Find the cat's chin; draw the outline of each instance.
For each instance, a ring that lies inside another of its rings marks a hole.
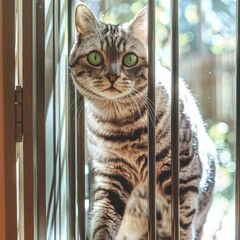
[[[124,91],[124,93],[117,89],[113,87],[109,87],[109,88],[105,90],[98,93],[98,95],[102,96],[104,99],[111,100],[116,100],[116,101],[120,100],[126,96],[127,95]]]

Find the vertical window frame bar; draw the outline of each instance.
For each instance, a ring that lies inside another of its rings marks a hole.
[[[179,240],[179,41],[178,18],[178,0],[171,0],[171,153],[172,159],[171,176],[172,186],[171,184],[172,194],[171,209],[172,231],[172,240]]]
[[[155,49],[156,51],[155,42],[155,0],[149,0],[148,3],[148,108],[149,110],[152,103],[153,108],[150,114],[148,110],[148,210],[149,208],[148,217],[148,239],[152,240],[156,240],[156,198],[155,200],[156,179],[155,164],[156,160],[155,147],[156,143],[155,136],[155,126],[156,122],[155,109]]]
[[[237,20],[236,25],[237,25],[236,40],[237,47],[236,54],[236,126],[235,124],[236,130],[236,146],[235,144],[236,150],[236,167],[235,180],[236,184],[235,190],[236,188],[235,207],[235,222],[236,220],[235,227],[235,239],[238,240],[240,237],[240,123],[240,92],[240,4],[238,0],[236,3]]]
[[[83,109],[79,114],[79,118],[77,122],[77,129],[79,129],[79,133],[77,136],[77,143],[79,147],[78,146],[77,153],[77,162],[78,170],[77,169],[78,182],[78,225],[80,240],[84,240],[85,238],[85,117],[84,104],[84,100],[83,96],[79,95],[77,102],[77,107],[82,105],[83,103]],[[77,110],[79,109],[76,109],[76,116],[77,114]]]
[[[36,47],[37,45],[36,53],[37,57],[36,64],[37,64],[36,71],[36,83],[37,91],[36,89],[37,105],[37,166],[37,206],[38,234],[38,239],[46,239],[46,192],[46,150],[45,141],[46,137],[45,130],[46,132],[45,123],[46,118],[45,107],[45,0],[39,0],[36,4],[36,11],[37,9],[36,18],[36,24],[37,22],[36,31],[36,41],[37,39]]]
[[[7,239],[17,239],[17,211],[16,180],[16,153],[15,130],[15,64],[15,0],[4,0],[3,3],[3,64],[4,90],[4,125],[5,133],[4,131],[5,159],[5,202],[6,210],[5,214],[6,220],[6,236],[2,236]]]
[[[77,149],[76,142],[75,134],[76,136],[75,123],[77,120],[75,112],[75,105],[76,103],[75,98],[76,90],[72,82],[71,77],[69,73],[69,81],[68,85],[69,91],[68,100],[69,104],[68,119],[68,130],[69,134],[68,145],[69,146],[68,153],[68,158],[69,180],[69,194],[70,192],[69,201],[69,224],[68,222],[69,230],[69,239],[77,239],[76,232],[76,197],[75,199],[76,193],[76,164],[75,162],[76,158],[76,153]],[[74,0],[69,0],[68,3],[68,51],[69,55],[73,44],[74,38],[74,11],[75,7]]]
[[[58,22],[59,18],[59,10],[58,1],[56,0],[52,0],[53,7],[52,8],[53,31],[53,43],[52,50],[53,54],[52,59],[53,63],[52,74],[52,79],[53,113],[53,167],[53,172],[54,170],[53,177],[53,212],[54,220],[52,224],[54,225],[53,230],[54,228],[54,239],[56,240],[59,235],[60,237],[61,229],[61,225],[60,216],[59,216],[61,212],[59,208],[59,204],[61,204],[61,197],[59,197],[58,186],[59,183],[59,189],[61,189],[61,181],[58,181],[59,168],[60,164],[60,158],[61,158],[57,153],[56,151],[58,147],[57,145],[58,139],[56,139],[57,132],[58,130],[57,128],[58,114],[59,109],[56,103],[56,98],[57,92],[56,85],[57,87],[56,75],[59,53],[59,46],[58,44],[59,38],[58,34],[59,28]],[[61,152],[61,150],[58,151]],[[49,219],[46,220],[49,221]],[[47,228],[49,227],[48,225]]]
[[[24,128],[24,141],[23,148],[24,152],[23,156],[24,166],[24,239],[34,239],[34,194],[34,176],[33,172],[34,168],[34,136],[33,116],[34,110],[33,106],[34,104],[33,98],[36,94],[36,89],[33,88],[35,80],[33,76],[33,23],[33,2],[30,0],[25,0],[22,2],[23,6],[23,84],[24,88],[23,101],[24,102],[23,125],[27,127]]]

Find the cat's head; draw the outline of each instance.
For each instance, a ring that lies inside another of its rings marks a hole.
[[[86,97],[90,99],[105,99],[118,101],[118,100],[131,97],[130,95],[135,95],[147,88],[147,12],[146,8],[139,12],[139,14],[130,22],[118,25],[104,24],[98,21],[89,8],[85,4],[81,3],[76,8],[75,16],[76,36],[76,41],[71,52],[70,59],[70,67],[75,85],[80,92]]]

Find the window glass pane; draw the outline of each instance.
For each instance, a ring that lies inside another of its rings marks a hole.
[[[201,1],[193,0],[179,0],[179,12],[180,76],[185,80],[196,99],[205,123],[206,128],[216,147],[218,158],[215,189],[213,203],[208,216],[207,223],[204,228],[204,239],[234,239],[235,229],[235,214],[234,210],[235,198],[234,182],[235,174],[234,144],[235,134],[234,126],[235,124],[235,114],[234,110],[236,105],[235,92],[236,81],[235,78],[235,54],[236,26],[235,22],[236,16],[236,0],[205,0]],[[130,20],[135,16],[140,9],[147,5],[147,1],[142,0],[136,1],[114,1],[85,0],[85,2],[100,20],[106,23],[116,24]],[[157,23],[156,35],[157,55],[160,62],[164,67],[170,69],[171,58],[170,39],[170,1],[158,0],[157,2],[156,15]]]
[[[234,185],[235,170],[234,147],[234,143],[235,133],[234,129],[235,121],[235,108],[236,104],[235,95],[235,46],[236,26],[235,22],[236,16],[236,2],[232,0],[226,1],[215,1],[211,0],[197,1],[182,1],[180,3],[180,52],[181,74],[195,94],[198,100],[202,115],[206,123],[206,127],[210,136],[213,140],[217,150],[218,158],[218,165],[216,175],[216,180],[214,197],[212,206],[208,216],[208,220],[205,229],[204,239],[209,239],[215,236],[215,239],[235,239],[235,233],[234,228],[235,224],[234,201],[235,194]]]
[[[45,1],[45,109],[46,113],[45,132],[46,136],[45,140],[46,154],[46,211],[47,239],[70,239],[69,219],[75,217],[69,215],[69,186],[68,151],[68,69],[67,71],[68,63],[68,21],[67,23],[68,16],[67,1],[65,0],[60,1],[54,0]]]

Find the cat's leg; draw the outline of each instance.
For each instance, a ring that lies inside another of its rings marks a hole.
[[[203,173],[202,156],[198,155],[196,150],[187,145],[180,145],[180,167],[179,182],[180,204],[180,240],[195,240],[196,231],[194,221],[198,208],[198,204],[200,192],[200,183],[203,177]]]
[[[112,205],[110,205],[107,199],[108,198],[102,198],[104,199],[100,200],[96,203],[94,203],[93,208],[91,214],[90,226],[89,231],[89,239],[92,240],[100,240],[104,239],[109,240],[113,240],[115,239],[114,235],[115,236],[118,230],[118,226],[120,225],[121,221],[121,216],[115,212]]]
[[[207,214],[211,205],[214,186],[215,178],[215,159],[213,155],[209,154],[207,155],[208,159],[208,166],[205,170],[206,174],[203,175],[205,176],[202,180],[202,184],[198,199],[198,204],[196,214],[194,221],[194,224],[196,232],[195,236],[195,240],[199,240],[201,239],[203,227],[207,217]]]
[[[180,240],[193,240],[195,236],[195,232],[194,219],[196,215],[199,195],[200,190],[200,186],[199,186],[202,174],[199,165],[198,158],[196,158],[192,160],[192,162],[185,168],[181,168],[180,179],[179,191],[180,193]],[[188,170],[191,169],[191,171]]]
[[[132,190],[132,184],[126,179],[129,179],[130,172],[127,172],[122,169],[121,173],[119,173],[118,169],[111,166],[110,162],[104,171],[96,170],[94,172],[94,182],[92,194],[91,199],[92,204],[90,212],[90,217],[89,240],[115,240],[119,227],[121,223],[125,208],[127,200]]]
[[[200,196],[199,197],[199,202],[198,207],[194,221],[195,231],[195,236],[194,240],[200,240],[202,236],[203,227],[207,217],[207,213],[208,213],[212,200],[211,202],[212,198],[211,195],[210,195],[206,192],[201,192]]]
[[[193,224],[196,211],[197,207],[197,203],[199,191],[199,184],[201,176],[201,174],[195,174],[191,175],[192,171],[191,173],[182,171],[180,174],[180,183],[179,190],[180,194],[179,205],[179,214],[180,212],[179,220],[180,240],[193,240],[194,234],[195,236],[194,229],[194,224]],[[169,177],[167,180],[163,181],[161,186],[160,184],[160,186],[162,189],[169,204],[171,204],[171,180]],[[159,179],[164,177],[163,175],[159,175]]]
[[[116,240],[148,240],[148,188],[142,184],[139,184],[132,192],[127,202],[127,203],[123,218]],[[170,211],[170,207],[168,203],[164,197],[156,190],[156,222],[157,240],[171,240],[171,226]]]
[[[89,234],[89,239],[92,240],[99,240],[103,239],[110,240],[114,240],[114,236],[116,235],[118,228],[117,228],[120,224],[121,220],[121,217],[117,215],[116,214],[111,208],[111,206],[106,207],[106,202],[104,199],[96,203],[94,203],[93,209],[91,214],[92,214],[90,225]]]
[[[196,210],[196,203],[195,205],[196,197],[194,196],[189,196],[180,206],[180,240],[193,240],[193,236],[195,235],[193,225],[193,221]]]
[[[180,183],[180,240],[191,240],[195,239],[196,231],[194,221],[198,207],[198,203],[200,191],[199,186],[199,181],[196,179],[192,180],[192,179],[185,183]],[[181,178],[180,181],[181,182]]]
[[[122,217],[125,206],[124,200],[118,192],[114,189],[110,189],[104,186],[97,188],[94,193],[94,200],[90,215],[89,240],[114,240],[121,222]]]
[[[117,236],[115,240],[147,240],[148,222],[148,201],[147,188],[142,184],[140,184],[136,187],[135,187],[130,196],[127,202],[126,207],[121,225],[118,232]]]

